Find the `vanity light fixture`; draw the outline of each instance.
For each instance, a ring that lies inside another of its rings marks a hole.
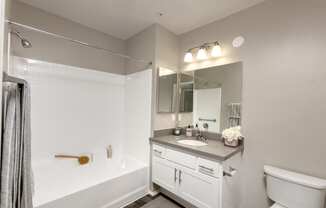
[[[215,42],[215,44],[212,49],[211,52],[211,56],[214,57],[221,57],[222,55],[222,51],[221,47],[218,42]]]
[[[193,61],[193,56],[191,50],[190,50],[185,54],[184,58],[184,62],[189,63]]]
[[[210,57],[216,58],[222,56],[222,50],[221,46],[218,41],[214,41],[216,42],[204,43],[203,45],[189,49],[185,54],[184,57],[184,62],[186,63],[190,63],[194,61],[193,54],[194,53],[197,51],[196,58],[198,60],[206,60]]]
[[[207,51],[205,47],[203,46],[198,50],[196,58],[199,60],[204,60],[208,59]]]

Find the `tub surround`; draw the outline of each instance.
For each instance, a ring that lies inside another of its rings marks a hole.
[[[125,158],[120,161],[116,159],[107,160],[104,151],[95,153],[95,161],[87,165],[81,166],[76,165],[74,161],[67,161],[65,160],[52,162],[50,161],[44,161],[41,163],[33,164],[35,183],[35,194],[33,200],[35,208],[45,208],[58,207],[62,208],[77,207],[81,208],[98,207],[114,208],[118,207],[122,207],[130,203],[147,194],[148,186],[147,178],[148,176],[148,166],[138,160],[128,157]],[[111,187],[119,187],[114,189]],[[49,191],[49,186],[52,189]]]
[[[196,140],[196,138],[194,137],[187,137],[184,135],[179,136],[169,135],[165,135],[163,136],[151,137],[150,140],[153,144],[154,143],[165,145],[182,150],[188,152],[211,158],[215,160],[224,161],[236,154],[243,151],[244,147],[243,145],[240,146],[236,148],[226,147],[221,140],[217,139],[208,139],[207,141],[208,145],[199,147],[186,145],[176,142],[179,140],[188,139],[192,139]]]
[[[33,198],[34,206],[38,208],[58,207],[63,208],[77,207],[82,208],[96,207],[115,208],[124,206],[147,194],[148,190],[149,148],[148,141],[151,131],[151,108],[152,70],[147,70],[131,74],[127,76],[113,74],[59,64],[41,61],[37,61],[19,57],[12,57],[13,75],[23,78],[28,81],[32,92],[31,107],[31,122],[33,135],[32,144],[32,163],[35,182],[35,193]],[[53,158],[56,153],[91,156],[90,163],[80,166],[76,160],[66,160]],[[109,145],[113,151],[108,160],[107,149]]]

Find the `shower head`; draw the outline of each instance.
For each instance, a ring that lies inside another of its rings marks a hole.
[[[22,46],[25,48],[31,48],[32,46],[31,42],[26,39],[23,37],[22,37],[20,33],[16,31],[11,31],[11,33],[17,36],[21,41]]]
[[[27,39],[23,39],[22,38],[21,43],[24,48],[31,48],[32,46],[32,45]]]

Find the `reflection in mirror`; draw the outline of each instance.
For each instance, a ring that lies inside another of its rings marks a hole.
[[[214,88],[196,88],[194,91],[194,106],[193,119],[200,129],[205,127],[208,131],[213,132],[220,132],[220,126],[221,120],[220,122],[221,112],[221,87],[218,87]]]
[[[170,69],[160,67],[159,69],[158,88],[158,112],[161,113],[171,113],[175,112],[176,101],[177,83],[177,73],[174,71]]]
[[[241,125],[241,107],[242,85],[242,63],[235,63],[226,65],[208,68],[194,71],[193,104],[192,121],[182,121],[181,123],[185,124],[187,122],[195,127],[197,123],[200,130],[204,130],[215,133],[220,133],[227,128]],[[181,104],[182,100],[180,100]]]
[[[185,72],[180,74],[180,92],[179,112],[182,113],[186,113],[193,112],[193,84],[194,86],[193,72]]]

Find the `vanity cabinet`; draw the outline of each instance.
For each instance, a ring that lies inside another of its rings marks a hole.
[[[175,192],[177,187],[177,170],[175,166],[171,163],[163,159],[154,157],[153,161],[152,168],[153,181],[161,185],[166,189],[172,192]]]
[[[220,184],[219,179],[213,178],[213,177],[198,173],[196,171],[186,170],[180,170],[180,178],[181,178],[178,192],[180,197],[184,199],[194,205],[200,208],[219,208],[219,197],[220,195],[219,190]]]
[[[162,187],[199,208],[222,208],[221,204],[222,176],[222,167],[220,163],[202,158],[159,145],[154,144],[153,147],[152,174],[152,181]]]

